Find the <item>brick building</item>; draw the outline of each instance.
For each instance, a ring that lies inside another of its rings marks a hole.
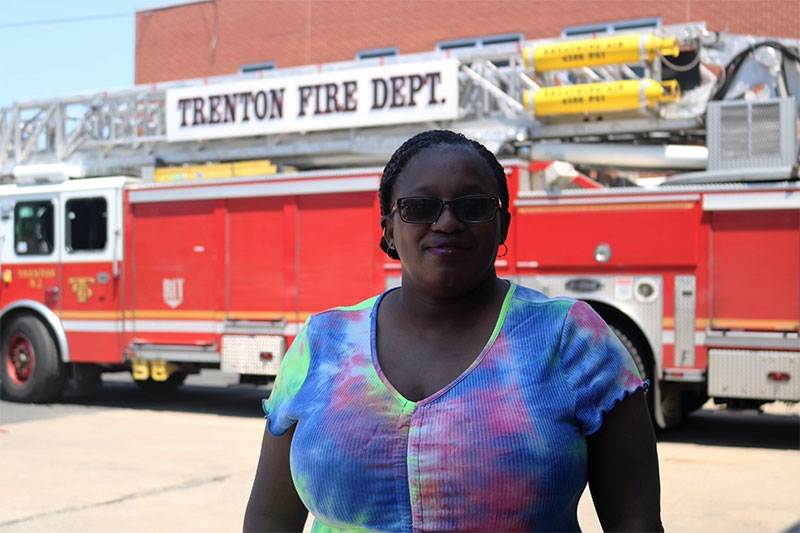
[[[509,40],[526,40],[555,37],[576,30],[580,32],[602,32],[615,23],[670,24],[705,21],[709,30],[777,37],[800,38],[800,0],[673,0],[658,2],[622,0],[409,0],[207,0],[171,7],[139,11],[136,17],[135,80],[136,84],[233,74],[250,70],[352,60],[361,57],[430,51],[439,48],[470,46]]]

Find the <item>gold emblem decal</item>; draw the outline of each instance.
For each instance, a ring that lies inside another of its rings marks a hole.
[[[86,303],[93,295],[93,291],[90,284],[96,283],[94,277],[76,277],[74,278],[69,278],[68,282],[71,286],[73,291],[76,295],[78,303]]]

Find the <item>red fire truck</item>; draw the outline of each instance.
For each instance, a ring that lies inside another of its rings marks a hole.
[[[347,64],[325,65],[210,81],[193,81],[46,101],[20,102],[0,113],[0,235],[0,394],[11,401],[44,402],[57,399],[70,381],[76,388],[98,382],[103,372],[127,371],[146,390],[168,390],[179,386],[188,374],[211,368],[241,375],[242,381],[261,382],[274,375],[288,345],[307,316],[334,305],[353,303],[400,283],[400,264],[380,252],[377,190],[381,169],[393,149],[414,132],[433,127],[453,128],[480,140],[501,157],[508,171],[512,218],[507,255],[497,260],[499,274],[552,295],[569,295],[589,302],[613,327],[653,386],[649,394],[654,420],[665,428],[710,398],[733,406],[800,400],[800,187],[797,179],[798,43],[716,34],[694,24],[588,39],[550,40]],[[626,187],[610,187],[610,172],[625,176]]]

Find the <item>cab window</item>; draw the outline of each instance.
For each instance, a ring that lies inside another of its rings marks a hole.
[[[104,197],[93,198],[71,199],[66,202],[65,217],[65,245],[68,253],[102,250],[106,247],[107,233],[107,203]]]
[[[32,201],[30,202],[20,202],[15,205],[14,247],[17,255],[48,255],[52,253],[54,248],[54,211],[53,204],[49,201]]]

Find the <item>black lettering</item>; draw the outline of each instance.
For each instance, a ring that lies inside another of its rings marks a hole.
[[[283,103],[284,87],[278,90],[274,89],[270,89],[271,101],[270,118],[283,118]]]
[[[355,97],[357,89],[357,83],[354,81],[347,81],[343,83],[344,89],[344,105],[342,110],[348,112],[352,112],[356,111],[357,105],[357,101]]]
[[[386,80],[380,78],[372,78],[373,93],[373,96],[371,109],[381,109],[386,106],[388,91]]]
[[[325,84],[326,97],[325,110],[322,112],[326,114],[334,113],[338,110],[337,97],[338,89],[338,85],[331,83]]]
[[[237,95],[233,94],[224,94],[224,116],[223,121],[224,123],[235,122],[236,120],[236,103]]]
[[[191,99],[180,99],[178,102],[178,108],[180,109],[182,118],[181,123],[181,127],[187,126],[187,121],[186,116],[187,108],[190,107]]]
[[[409,75],[409,106],[411,107],[416,106],[415,98],[417,93],[421,91],[424,86],[424,79],[421,75]]]
[[[219,111],[220,101],[221,99],[219,95],[213,95],[209,97],[209,124],[217,124],[221,122],[221,115]]]
[[[397,107],[405,107],[405,101],[403,97],[403,90],[405,83],[405,76],[399,76],[397,77],[392,77],[390,78],[392,89],[392,94],[390,107],[394,108]]]
[[[268,108],[268,101],[266,93],[264,91],[260,91],[256,93],[254,100],[254,110],[255,114],[258,119],[264,119],[267,114]]]
[[[321,107],[321,85],[316,85],[313,87],[315,94],[315,110],[314,114],[317,115],[324,113]]]
[[[312,90],[312,86],[299,86],[300,100],[300,107],[299,111],[298,116],[306,116],[306,108],[309,102],[311,96]]]
[[[235,95],[240,103],[242,104],[242,123],[249,122],[250,119],[249,112],[250,114],[249,105],[252,99],[252,92],[242,92]]]
[[[436,96],[436,90],[437,86],[441,83],[441,73],[437,72],[432,72],[425,75],[426,80],[430,85],[430,97],[428,103],[430,105],[434,105],[438,103],[443,103],[446,101],[444,99],[438,100]]]
[[[193,100],[194,114],[192,126],[202,125],[206,123],[203,113],[204,103],[204,99],[196,96]]]

